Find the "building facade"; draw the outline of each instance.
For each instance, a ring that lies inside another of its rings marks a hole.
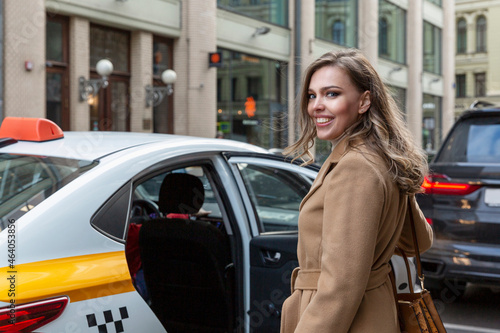
[[[499,55],[500,47],[495,39],[495,35],[497,22],[495,18],[500,17],[500,0],[490,1],[480,0],[476,1],[468,0],[456,0],[456,99],[455,111],[456,117],[476,101],[498,104],[500,103],[500,60]]]
[[[3,92],[2,116],[46,117],[55,121],[65,130],[106,130],[167,133],[213,137],[220,131],[227,138],[253,143],[268,148],[283,148],[294,140],[297,134],[296,97],[300,87],[302,73],[311,61],[325,52],[350,47],[359,48],[374,65],[390,88],[400,106],[417,141],[430,151],[435,150],[454,119],[455,92],[454,87],[455,25],[453,0],[149,0],[140,1],[129,0],[3,0]],[[81,81],[101,79],[95,66],[100,59],[109,59],[114,66],[106,87],[87,97],[81,87]],[[147,101],[147,86],[165,87],[160,77],[165,69],[173,69],[177,75],[172,94],[168,95],[156,106]],[[317,150],[320,155],[329,148],[319,144]]]

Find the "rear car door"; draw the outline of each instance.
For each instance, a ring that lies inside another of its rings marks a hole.
[[[286,161],[282,158],[272,157],[235,155],[228,159],[247,210],[252,236],[250,243],[250,299],[249,324],[251,332],[279,332],[282,305],[284,301],[290,294],[290,279],[293,269],[298,266],[297,255],[297,241],[298,237],[297,228],[300,202],[307,193],[316,175],[318,169],[314,167],[304,168]]]

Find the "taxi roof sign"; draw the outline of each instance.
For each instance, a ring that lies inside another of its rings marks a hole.
[[[61,128],[56,124],[48,119],[40,118],[14,117],[6,117],[3,121],[0,130],[0,138],[11,138],[16,140],[41,142],[42,141],[47,141],[57,139],[64,137],[64,134]]]

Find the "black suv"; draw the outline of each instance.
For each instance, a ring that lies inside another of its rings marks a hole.
[[[467,282],[500,286],[500,107],[489,104],[475,103],[455,123],[430,165],[430,174],[424,181],[425,194],[419,195],[418,201],[427,219],[433,226],[435,232],[434,243],[431,249],[422,255],[422,260],[425,277],[426,287],[440,293],[443,298],[446,291],[452,291],[455,298],[463,294]]]

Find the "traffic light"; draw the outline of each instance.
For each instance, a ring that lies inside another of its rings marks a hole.
[[[209,67],[222,67],[222,52],[212,52],[210,53],[209,54]]]

